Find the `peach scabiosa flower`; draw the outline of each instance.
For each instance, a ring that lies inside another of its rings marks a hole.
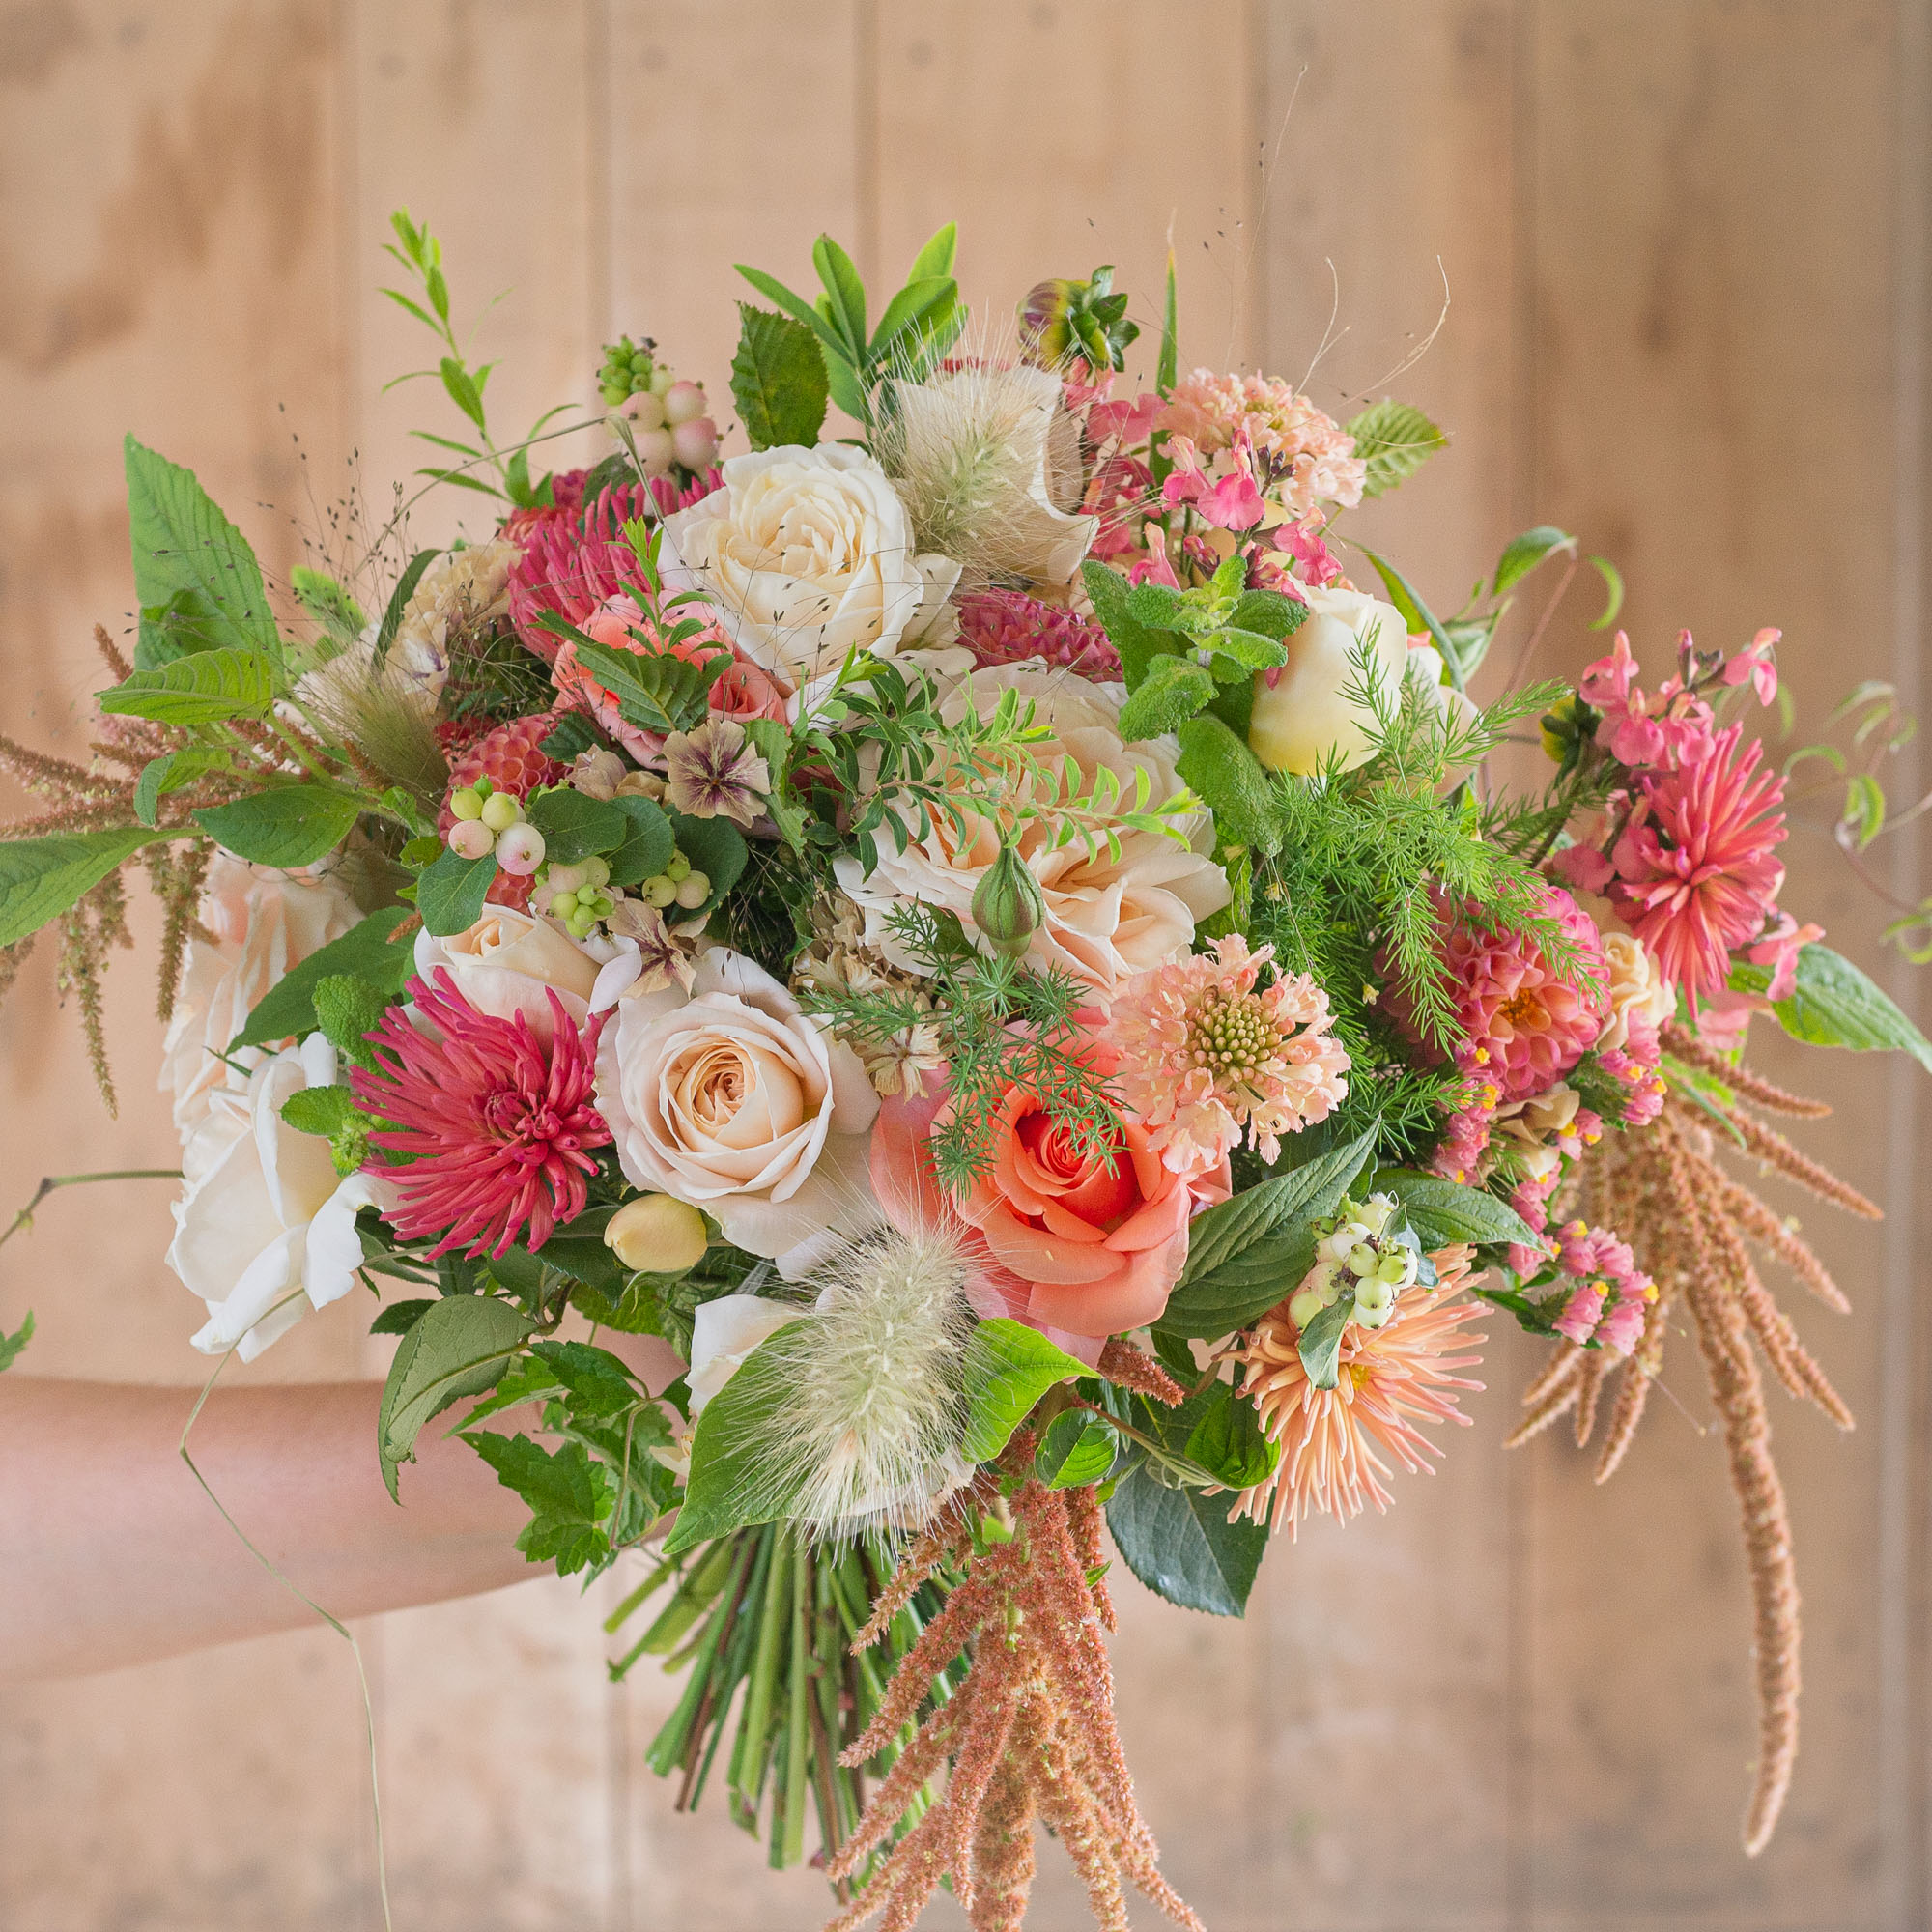
[[[1410,1473],[1434,1472],[1429,1459],[1444,1453],[1417,1424],[1470,1421],[1457,1406],[1458,1392],[1483,1386],[1455,1373],[1480,1363],[1472,1349],[1486,1339],[1466,1329],[1482,1308],[1464,1295],[1473,1250],[1454,1245],[1432,1254],[1438,1279],[1434,1289],[1411,1289],[1401,1296],[1385,1324],[1372,1329],[1351,1321],[1344,1331],[1335,1388],[1319,1390],[1310,1379],[1298,1353],[1300,1334],[1285,1301],[1263,1317],[1232,1357],[1245,1366],[1244,1390],[1255,1403],[1265,1435],[1283,1451],[1277,1468],[1265,1482],[1242,1492],[1235,1512],[1297,1537],[1300,1521],[1320,1512],[1346,1521],[1371,1501],[1383,1513],[1394,1499],[1384,1480],[1395,1472],[1384,1452]]]
[[[1279,1158],[1281,1137],[1325,1118],[1346,1094],[1350,1057],[1330,1033],[1327,995],[1306,975],[1279,976],[1264,990],[1255,991],[1261,969],[1274,957],[1271,945],[1252,952],[1239,934],[1217,938],[1212,954],[1195,955],[1144,972],[1130,980],[1113,1009],[1113,1026],[1122,1054],[1119,1081],[1122,1096],[1147,1126],[1151,1143],[1174,1171],[1190,1171],[1227,1155],[1245,1133],[1264,1160]]]

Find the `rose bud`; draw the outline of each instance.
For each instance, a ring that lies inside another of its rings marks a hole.
[[[1377,721],[1373,709],[1344,693],[1365,687],[1361,664],[1365,644],[1379,702],[1392,715],[1401,705],[1408,646],[1404,622],[1394,608],[1360,592],[1309,587],[1302,592],[1311,614],[1283,640],[1289,659],[1284,667],[1257,673],[1248,742],[1262,764],[1271,770],[1309,775],[1334,764],[1344,771],[1367,762],[1376,751],[1369,735]]]
[[[1038,882],[1011,845],[1003,843],[998,859],[979,884],[970,904],[975,925],[1002,955],[1014,959],[1024,954],[1045,916],[1045,904]]]
[[[667,1194],[646,1193],[624,1204],[606,1225],[603,1238],[625,1268],[668,1275],[686,1272],[701,1260],[709,1244],[704,1217],[698,1209]]]

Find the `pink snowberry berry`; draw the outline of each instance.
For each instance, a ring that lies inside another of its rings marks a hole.
[[[461,819],[452,825],[447,836],[448,847],[461,858],[473,861],[490,855],[497,838],[480,819]]]
[[[495,842],[495,852],[498,864],[505,871],[518,876],[533,875],[544,861],[545,843],[542,834],[528,821],[520,821],[503,830]]]

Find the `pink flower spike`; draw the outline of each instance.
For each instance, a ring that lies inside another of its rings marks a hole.
[[[553,1035],[547,1047],[522,1014],[508,1020],[480,1012],[458,994],[447,969],[438,968],[435,987],[415,978],[407,990],[427,1032],[391,1008],[371,1039],[375,1068],[351,1067],[349,1081],[357,1104],[385,1123],[369,1135],[373,1146],[413,1157],[404,1162],[369,1162],[394,1188],[399,1205],[389,1217],[406,1239],[435,1239],[432,1257],[460,1249],[470,1256],[502,1255],[517,1241],[534,1251],[585,1207],[587,1179],[598,1167],[589,1150],[609,1144],[611,1132],[594,1106],[596,1046],[603,1015],[580,1031],[552,990]]]

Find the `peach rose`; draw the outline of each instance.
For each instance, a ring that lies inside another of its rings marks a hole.
[[[1152,832],[1122,832],[1117,855],[1103,847],[1092,858],[1078,839],[1056,845],[1051,820],[1032,819],[1020,831],[1016,848],[1041,888],[1046,914],[1028,954],[1037,967],[1060,966],[1109,1000],[1128,978],[1188,952],[1198,923],[1229,903],[1229,882],[1212,857],[1212,819],[1204,808],[1178,819],[1182,840]],[[1182,792],[1172,741],[1122,742],[1117,727],[1121,700],[1110,689],[1038,664],[988,667],[976,671],[942,701],[942,716],[955,724],[969,707],[988,716],[1009,688],[1035,703],[1035,722],[1052,731],[1052,739],[1031,748],[1043,766],[1064,757],[1076,766],[1083,790],[1104,767],[1131,799],[1140,774],[1148,780],[1150,807]],[[954,913],[971,934],[974,892],[1000,854],[999,827],[977,819],[964,842],[937,816],[924,838],[912,837],[902,852],[881,838],[878,867],[868,874],[854,856],[835,861],[837,883],[864,916],[864,943],[905,970],[921,970],[887,922],[893,908],[908,899]]]
[[[346,892],[329,880],[305,881],[219,853],[210,867],[199,909],[200,922],[215,942],[211,946],[197,936],[189,945],[185,975],[164,1042],[160,1089],[174,1094],[173,1121],[184,1142],[199,1123],[214,1092],[242,1089],[248,1076],[220,1058],[260,999],[293,967],[355,925],[363,915]],[[266,1057],[263,1049],[248,1047],[235,1058],[250,1069]]]
[[[699,960],[689,995],[677,987],[622,998],[600,1041],[597,1104],[611,1129],[622,1170],[633,1184],[704,1208],[719,1222],[727,1242],[775,1261],[787,1279],[809,1272],[851,1234],[877,1223],[877,1209],[867,1181],[867,1145],[879,1101],[855,1053],[828,1037],[776,980],[744,956],[714,947]]]
[[[463,999],[478,1010],[506,1020],[522,1013],[542,1039],[549,1040],[554,1023],[547,991],[555,991],[572,1021],[581,1028],[587,1022],[601,962],[544,919],[506,906],[487,905],[482,918],[461,934],[438,938],[420,929],[414,942],[415,974],[432,985],[437,967],[446,968]]]

